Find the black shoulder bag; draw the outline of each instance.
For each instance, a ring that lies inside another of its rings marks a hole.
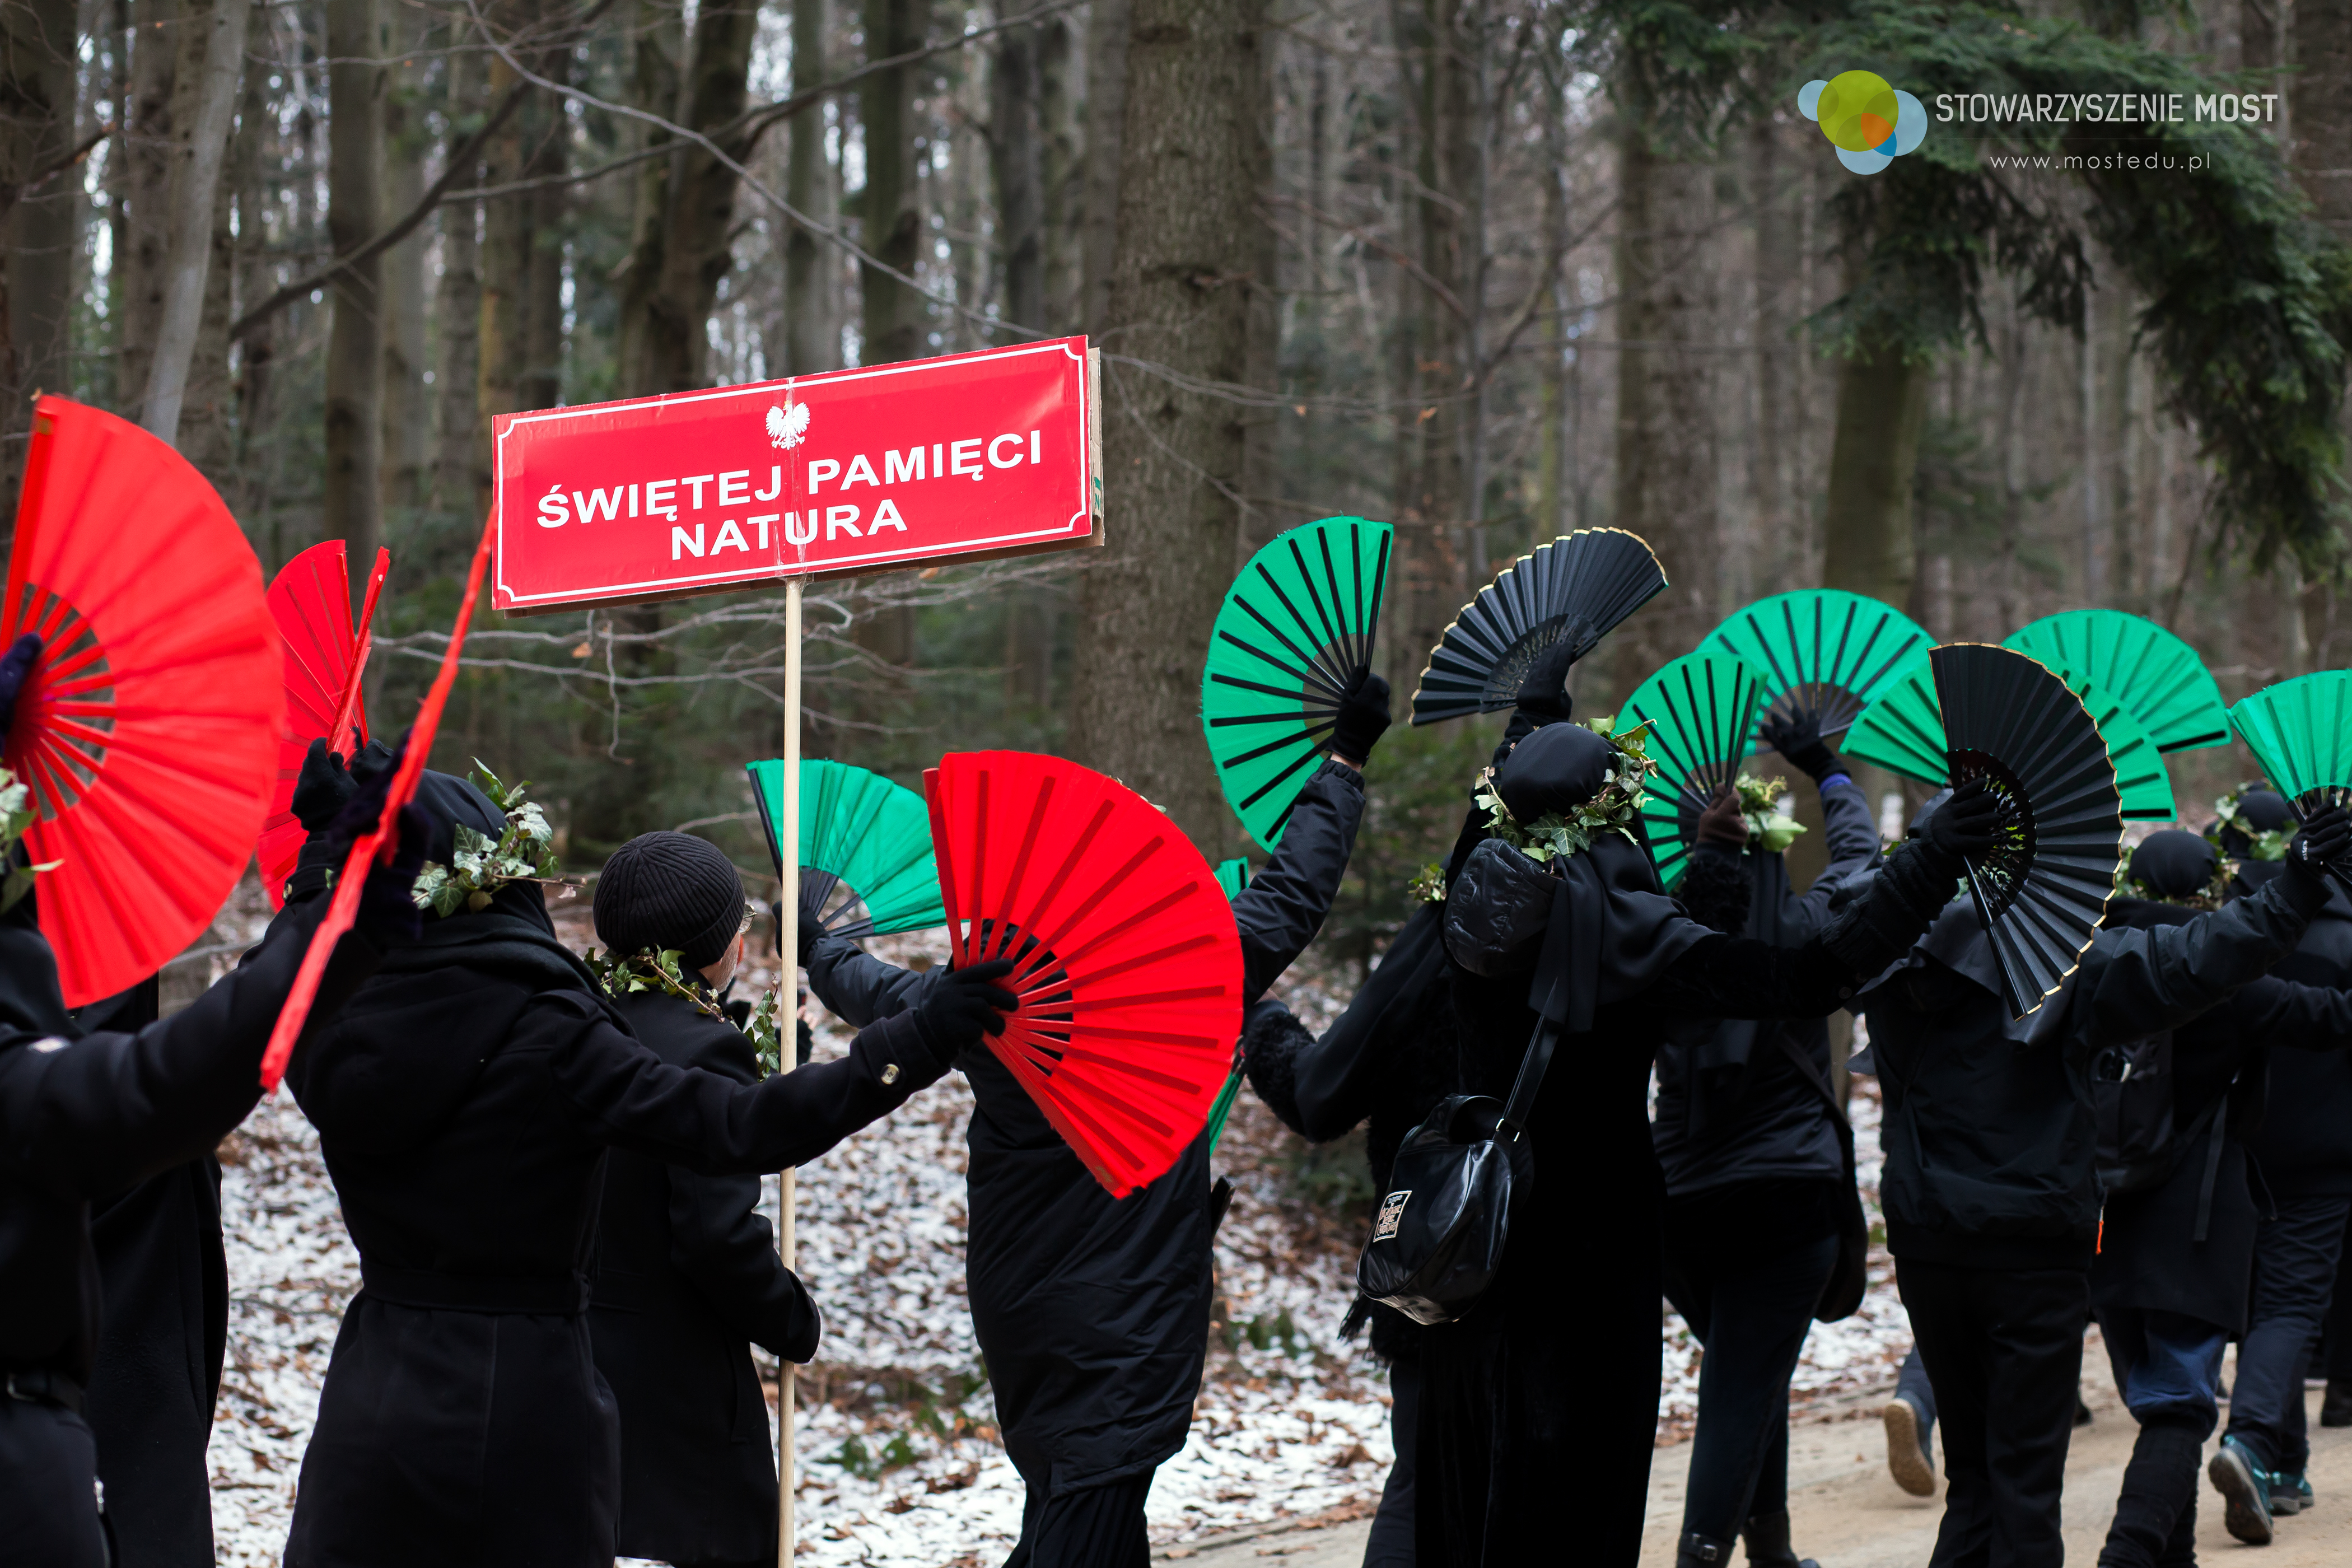
[[[1423,1325],[1454,1321],[1474,1307],[1498,1272],[1507,1247],[1513,1197],[1534,1181],[1533,1152],[1523,1133],[1559,1034],[1559,1024],[1540,1019],[1507,1103],[1481,1095],[1454,1095],[1443,1100],[1407,1135],[1393,1162],[1391,1181],[1360,1259],[1357,1282],[1363,1296],[1394,1308]]]
[[[1838,1258],[1815,1305],[1814,1317],[1822,1323],[1836,1322],[1855,1313],[1867,1290],[1868,1226],[1858,1190],[1853,1127],[1829,1084],[1786,1028],[1775,1026],[1776,1039],[1801,1078],[1824,1101],[1841,1149],[1844,1175],[1838,1199]]]

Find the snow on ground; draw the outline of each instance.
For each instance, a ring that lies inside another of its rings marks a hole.
[[[999,1563],[1018,1533],[1023,1489],[1002,1447],[963,1295],[964,1130],[971,1097],[953,1076],[797,1174],[798,1261],[826,1316],[822,1358],[796,1378],[800,1556],[814,1565],[943,1568]],[[1217,1244],[1217,1306],[1206,1375],[1188,1446],[1160,1468],[1148,1508],[1153,1541],[1167,1543],[1271,1521],[1368,1512],[1390,1464],[1384,1373],[1360,1346],[1338,1341],[1366,1213],[1309,1200],[1360,1170],[1360,1153],[1316,1160],[1246,1093],[1237,1105],[1216,1163],[1237,1187]],[[360,1278],[309,1123],[281,1091],[223,1146],[231,1308],[227,1363],[211,1448],[216,1537],[224,1568],[276,1568],[339,1316]],[[1800,1403],[1890,1381],[1909,1338],[1883,1250],[1874,1252],[1872,1296],[1853,1321],[1813,1331],[1796,1381]],[[1696,1351],[1676,1316],[1667,1314],[1661,1441],[1685,1436],[1696,1400]],[[1854,1106],[1863,1182],[1876,1222],[1877,1125],[1874,1084],[1858,1079]],[[1296,979],[1284,991],[1311,1026],[1327,1021],[1343,996]],[[850,1031],[828,1017],[816,1026],[820,1058],[840,1053]],[[903,962],[924,951],[919,938],[877,944]]]

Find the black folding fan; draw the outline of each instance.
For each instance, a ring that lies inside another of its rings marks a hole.
[[[2029,656],[1988,644],[1954,644],[1936,647],[1929,656],[1943,721],[1950,784],[1982,777],[2000,805],[1994,848],[1967,864],[1967,883],[1999,963],[2006,997],[2014,1016],[2023,1017],[2055,992],[2089,946],[2113,888],[2121,854],[2122,805],[2114,764],[2095,720],[2063,678]]]
[[[1480,591],[1444,634],[1421,678],[1411,706],[1413,725],[1512,708],[1520,685],[1538,658],[1563,638],[1574,641],[1578,658],[1589,652],[1606,634],[1669,584],[1656,557],[1642,538],[1617,529],[1593,529],[1560,536],[1519,559]]]

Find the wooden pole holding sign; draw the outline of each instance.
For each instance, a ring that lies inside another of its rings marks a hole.
[[[782,802],[776,833],[782,885],[779,984],[795,1001],[778,1007],[784,1071],[796,1065],[799,811],[803,598],[808,578],[866,574],[1101,544],[1099,358],[1080,337],[760,384],[495,417],[494,605],[512,616],[784,585],[786,648]],[[793,1368],[780,1369],[780,1564],[789,1564],[794,1543]],[[794,1265],[794,1175],[781,1173],[778,1246],[786,1268]]]

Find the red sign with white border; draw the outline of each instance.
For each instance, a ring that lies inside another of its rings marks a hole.
[[[495,604],[502,613],[526,615],[594,605],[646,602],[740,589],[790,576],[854,574],[1100,542],[1099,414],[1096,362],[1083,337],[682,394],[495,417]]]

